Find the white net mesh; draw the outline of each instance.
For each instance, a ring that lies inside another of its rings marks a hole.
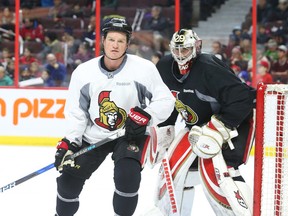
[[[262,159],[263,157],[262,173],[261,196],[261,216],[274,216],[281,216],[288,215],[288,138],[288,99],[287,101],[288,93],[288,85],[268,85],[264,94],[264,116],[263,121],[264,125],[263,142],[263,152]]]

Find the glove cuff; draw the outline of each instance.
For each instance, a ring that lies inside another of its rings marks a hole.
[[[222,136],[224,141],[227,141],[232,139],[233,138],[238,136],[238,133],[236,129],[234,130],[232,130],[225,126],[224,123],[219,120],[213,115],[210,122],[208,122],[207,126],[212,129],[218,131]]]
[[[73,152],[77,152],[80,148],[77,144],[73,142],[71,144],[70,141],[68,139],[64,138],[62,140],[57,143],[57,147],[55,148],[59,149],[63,149],[67,151],[70,150]]]
[[[129,114],[128,114],[131,120],[133,120],[136,124],[145,126],[146,125],[148,124],[151,118],[151,115],[150,114],[146,112],[142,109],[137,106],[135,108],[131,108]]]

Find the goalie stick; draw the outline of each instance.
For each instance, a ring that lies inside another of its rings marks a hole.
[[[0,188],[0,193],[2,193],[5,191],[15,187],[16,186],[26,181],[43,173],[53,168],[54,168],[54,163],[52,163],[38,170],[23,177],[4,186]],[[124,135],[125,134],[125,130],[123,129],[115,133],[108,137],[96,143],[86,147],[73,154],[71,157],[73,159],[77,157],[102,145],[108,142],[118,138]]]

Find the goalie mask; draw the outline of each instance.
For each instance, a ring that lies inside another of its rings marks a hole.
[[[196,58],[199,53],[201,53],[202,44],[202,40],[199,38],[195,32],[189,29],[181,29],[173,34],[172,40],[170,42],[170,50],[175,61],[177,61],[180,72],[183,75],[187,74],[190,71],[192,60]]]

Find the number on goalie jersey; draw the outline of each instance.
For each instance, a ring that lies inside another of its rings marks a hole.
[[[221,137],[215,142],[207,142],[212,145],[217,144],[218,146],[212,155],[204,155],[210,152],[203,152],[202,156],[209,158],[213,157],[217,158],[223,156],[223,160],[205,159],[201,159],[200,168],[200,178],[205,189],[207,197],[213,209],[217,215],[226,214],[247,215],[251,215],[252,202],[247,199],[250,189],[247,185],[239,172],[238,167],[247,161],[253,137],[253,109],[255,106],[256,91],[241,81],[226,64],[213,55],[201,53],[202,41],[193,30],[182,29],[174,33],[170,43],[171,54],[163,57],[156,65],[163,80],[176,98],[175,108],[171,116],[158,127],[175,124],[178,114],[182,116],[188,130],[195,126],[202,127],[207,125],[203,133],[206,137],[202,140],[201,135],[195,138],[205,142],[208,138],[211,129]],[[223,189],[223,185],[233,189],[237,189],[238,201],[241,199],[243,206],[235,202],[230,193]],[[182,185],[174,185],[176,189],[180,187],[185,188],[185,182],[189,182],[190,175],[188,175],[187,171],[180,174],[188,179],[182,181]],[[184,194],[176,199],[182,201],[177,205],[192,205],[192,202],[187,202]],[[188,134],[176,142],[179,145],[187,144]],[[175,151],[168,149],[168,158],[174,158]],[[230,140],[233,136],[229,138],[230,131],[238,132],[238,136]],[[198,152],[204,150],[206,143],[200,143]],[[217,191],[213,191],[214,186],[218,187],[221,194],[216,196]],[[223,176],[224,172],[227,177],[221,181],[215,177]],[[233,151],[227,143],[227,141],[232,141],[234,148]],[[210,123],[212,115],[215,119],[214,124]],[[174,141],[170,148],[176,148]],[[170,166],[177,162],[170,160]],[[188,212],[184,213],[180,215],[190,215]],[[212,175],[207,176],[206,170]],[[212,181],[214,185],[209,185]],[[158,206],[163,204],[158,202]],[[189,166],[193,163],[192,159]],[[220,151],[216,150],[220,147]]]

